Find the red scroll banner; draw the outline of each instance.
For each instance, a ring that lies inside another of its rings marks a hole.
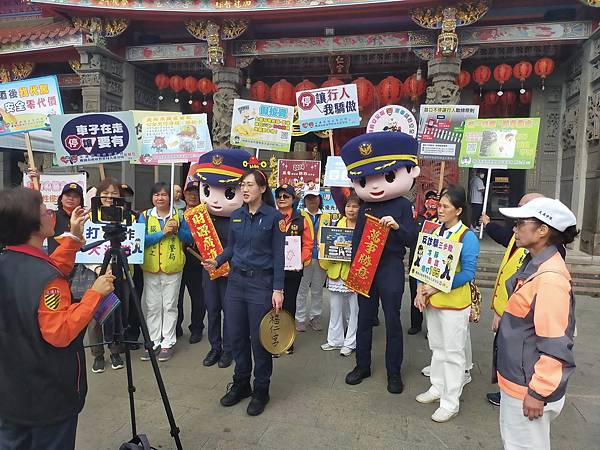
[[[364,296],[369,297],[369,293],[388,235],[389,229],[379,223],[379,219],[367,214],[364,229],[362,235],[356,254],[351,264],[350,270],[345,284],[348,288]]]
[[[209,213],[205,205],[201,204],[185,212],[185,218],[188,223],[194,240],[198,248],[200,255],[205,259],[215,259],[223,250],[223,248]],[[229,271],[229,263],[226,263],[215,270],[209,272],[209,276],[211,280],[228,275]]]

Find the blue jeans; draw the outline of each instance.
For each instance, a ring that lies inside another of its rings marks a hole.
[[[75,447],[75,441],[78,416],[76,415],[62,421],[47,425],[33,426],[20,425],[0,418],[0,449],[5,450],[73,450]]]

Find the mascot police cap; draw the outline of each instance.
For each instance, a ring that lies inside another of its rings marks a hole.
[[[226,186],[238,184],[240,178],[247,170],[244,163],[250,158],[250,154],[244,150],[240,149],[216,149],[208,152],[200,156],[195,174],[199,181],[214,186]]]
[[[341,156],[347,168],[349,178],[354,179],[387,173],[403,166],[413,167],[417,165],[417,155],[418,143],[416,139],[409,135],[401,132],[375,132],[358,136],[350,140],[342,147]]]

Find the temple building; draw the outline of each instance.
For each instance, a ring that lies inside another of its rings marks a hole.
[[[597,0],[502,0],[218,0],[0,0],[0,82],[57,74],[65,113],[132,110],[176,111],[208,114],[214,147],[229,145],[233,100],[238,97],[294,105],[296,91],[330,84],[355,82],[358,88],[363,127],[335,130],[333,137],[335,153],[350,138],[361,133],[372,112],[387,104],[401,104],[418,113],[420,104],[479,104],[481,117],[541,117],[541,124],[534,170],[493,170],[491,182],[490,213],[498,218],[498,207],[514,205],[525,192],[537,191],[560,199],[575,212],[582,231],[575,248],[591,254],[600,254],[600,35],[598,31],[600,4]],[[116,163],[105,166],[107,172],[136,187],[138,207],[148,206],[148,189],[155,179],[168,180],[168,169]],[[290,154],[265,152],[261,156],[325,160],[330,151],[327,135],[295,131]],[[24,168],[23,143],[19,136],[0,137],[0,185],[8,186],[20,181],[19,162]],[[45,133],[33,133],[38,167],[50,170],[52,145]],[[417,201],[424,190],[437,187],[440,163],[423,162],[423,173],[415,194]],[[445,181],[467,185],[471,171],[446,163]],[[98,176],[95,166],[79,167],[90,172],[92,184]]]

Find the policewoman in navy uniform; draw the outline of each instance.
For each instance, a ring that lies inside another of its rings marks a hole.
[[[271,354],[266,351],[260,343],[259,335],[260,321],[271,308],[281,309],[284,297],[284,245],[285,241],[283,216],[274,207],[273,196],[264,173],[257,169],[252,169],[241,177],[240,184],[244,205],[232,213],[227,248],[214,260],[207,260],[204,264],[209,270],[229,261],[231,266],[225,301],[225,312],[228,322],[228,331],[235,361],[233,381],[228,387],[227,393],[221,400],[221,404],[226,407],[235,405],[245,398],[253,396],[247,408],[247,413],[252,416],[260,415],[269,401],[269,388],[273,365]],[[250,383],[252,371],[252,355],[254,359],[254,385],[252,390]],[[251,167],[258,162],[255,158],[250,158]]]
[[[352,243],[352,259],[354,259],[363,234],[366,213],[379,219],[380,224],[390,229],[368,296],[358,295],[359,308],[356,353],[356,367],[345,377],[346,384],[355,385],[371,375],[372,328],[380,300],[384,311],[386,330],[386,344],[385,361],[388,381],[387,392],[398,394],[403,391],[401,368],[403,357],[403,338],[400,317],[400,310],[405,281],[404,262],[406,248],[414,245],[417,237],[416,227],[413,220],[411,203],[403,196],[410,191],[421,169],[417,166],[417,141],[412,136],[399,132],[376,132],[355,137],[345,144],[341,152],[356,193],[364,202],[360,207]]]

